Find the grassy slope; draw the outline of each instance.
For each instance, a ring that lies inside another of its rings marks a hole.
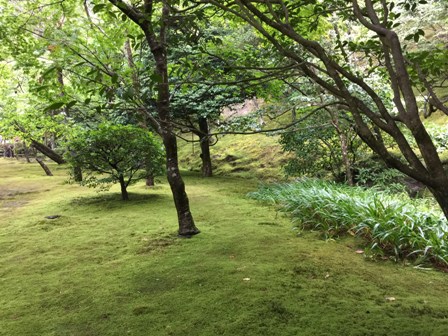
[[[217,175],[229,175],[243,177],[256,177],[265,180],[275,180],[284,179],[284,174],[281,168],[287,159],[288,155],[282,152],[281,147],[278,143],[278,136],[267,136],[263,134],[255,135],[227,135],[220,138],[216,145],[211,147],[212,163],[214,167],[214,173]],[[199,172],[201,168],[200,149],[198,144],[188,143],[179,140],[179,153],[180,161],[184,168],[190,171]],[[441,111],[437,111],[428,118],[424,120],[425,125],[432,127],[445,127],[448,123],[448,116],[444,115]],[[448,160],[448,150],[440,154],[442,160]],[[275,128],[281,125],[271,121],[268,127]]]
[[[291,229],[290,219],[277,216],[273,210],[243,196],[256,186],[253,180],[224,177],[205,179],[189,174],[186,179],[194,216],[202,233],[191,239],[175,239],[176,221],[168,186],[165,182],[150,191],[141,184],[131,187],[131,202],[120,202],[118,191],[98,195],[93,191],[64,183],[64,171],[52,166],[58,176],[50,178],[43,176],[38,166],[0,159],[0,320],[0,335],[11,336],[38,335],[78,336],[99,335],[388,335],[446,335],[448,331],[448,285],[446,274],[430,271],[423,271],[388,263],[372,263],[355,253],[356,243],[350,239],[338,242],[318,240],[312,233],[297,237]],[[61,214],[59,219],[49,220],[43,216]],[[391,296],[397,300],[388,302],[385,298]]]
[[[228,135],[221,137],[217,143],[211,149],[212,163],[214,167],[214,173],[218,175],[229,175],[243,177],[256,177],[266,179],[278,179],[283,177],[281,167],[286,158],[286,154],[281,152],[281,148],[277,141],[278,137],[257,134],[248,136],[240,135]],[[198,144],[180,142],[179,150],[180,162],[187,170],[199,172],[201,168],[200,149]]]

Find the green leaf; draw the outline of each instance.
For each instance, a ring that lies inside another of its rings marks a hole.
[[[118,82],[118,74],[114,73],[111,78],[111,82],[114,84]]]
[[[52,72],[58,68],[56,66],[52,66],[48,68],[42,75],[42,77],[46,77],[47,76]]]
[[[70,108],[74,106],[77,102],[76,100],[72,100],[74,101],[70,101],[66,106],[68,108]]]
[[[415,33],[413,37],[414,41],[417,42],[419,41],[420,35],[417,33]]]
[[[44,112],[54,110],[56,110],[60,108],[66,104],[63,102],[55,102],[48,106],[44,109]]]
[[[94,6],[92,10],[94,12],[92,13],[97,13],[104,9],[106,5],[104,4],[98,4]]]
[[[153,73],[150,77],[152,81],[159,83],[163,82],[162,81],[162,76],[156,73]]]
[[[36,92],[36,93],[41,91],[45,89],[47,89],[52,86],[48,85],[42,85],[44,86],[40,86],[35,89],[34,92]]]

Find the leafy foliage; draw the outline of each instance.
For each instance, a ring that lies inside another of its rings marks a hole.
[[[163,162],[163,153],[160,142],[149,132],[143,129],[132,126],[102,124],[95,130],[89,130],[78,133],[67,145],[67,161],[75,167],[79,167],[88,172],[88,176],[80,183],[89,187],[96,187],[100,186],[107,189],[108,184],[120,182],[124,184],[125,190],[128,185],[148,176],[150,174],[154,175],[162,172]]]
[[[358,185],[363,186],[368,186],[385,191],[392,193],[406,193],[406,186],[402,182],[405,175],[401,173],[397,170],[385,167],[385,165],[371,159],[363,165],[359,164],[357,167],[357,175],[356,180]]]
[[[299,175],[313,177],[326,177],[329,175],[335,180],[339,180],[344,174],[344,164],[342,154],[340,135],[338,131],[342,132],[347,140],[347,153],[348,159],[352,165],[362,156],[366,154],[366,149],[351,126],[347,122],[340,120],[337,130],[331,122],[331,117],[326,113],[318,113],[300,124],[300,129],[293,132],[286,132],[281,135],[280,142],[284,151],[295,154],[284,167],[287,174],[293,176]]]
[[[253,198],[282,205],[283,210],[290,213],[299,227],[318,230],[328,239],[343,234],[350,234],[364,239],[368,245],[366,254],[373,256],[378,255],[392,256],[396,261],[408,258],[419,264],[428,261],[438,264],[448,265],[448,224],[441,215],[429,211],[425,204],[413,202],[406,198],[399,198],[388,193],[314,180],[303,180],[293,184],[266,186],[249,195]]]

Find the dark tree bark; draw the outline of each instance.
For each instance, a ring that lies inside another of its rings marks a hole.
[[[63,164],[66,162],[65,161],[62,156],[57,153],[53,150],[47,146],[41,143],[34,140],[31,140],[31,145],[37,150],[50,159],[59,164]]]
[[[443,190],[434,190],[433,188],[429,188],[431,192],[434,196],[436,200],[440,206],[446,218],[448,218],[448,188],[447,188]]]
[[[209,129],[208,122],[206,118],[202,117],[198,119],[200,131],[199,135],[201,151],[202,169],[202,173],[203,177],[212,177],[212,165],[210,151],[210,143],[208,135],[209,133]]]
[[[81,182],[83,179],[82,171],[80,167],[79,166],[75,166],[73,169],[73,173],[74,181],[77,182]]]
[[[189,200],[185,190],[185,185],[179,171],[177,147],[177,140],[172,128],[172,121],[170,115],[170,95],[168,77],[167,42],[166,39],[169,27],[170,19],[170,8],[167,1],[162,1],[162,8],[161,17],[155,23],[154,6],[153,0],[145,0],[142,7],[137,8],[121,0],[108,0],[141,28],[144,34],[155,62],[155,71],[158,76],[156,109],[158,117],[156,122],[152,117],[150,121],[155,130],[159,133],[162,138],[165,149],[166,159],[167,178],[172,192],[178,218],[178,233],[180,236],[189,237],[200,232],[196,227],[190,209]],[[154,25],[158,26],[157,30]]]
[[[122,200],[125,201],[129,200],[129,196],[127,190],[127,186],[124,179],[123,175],[120,175],[119,178],[119,180],[121,191]]]
[[[146,186],[149,186],[150,187],[155,185],[155,182],[154,175],[150,174],[152,175],[148,175],[146,178]]]
[[[36,160],[45,172],[47,176],[53,176],[52,172],[50,170],[47,165],[43,162],[43,160],[37,157],[35,158]]]
[[[4,157],[9,158],[13,158],[14,156],[14,154],[13,145],[9,144],[6,144],[4,147]]]

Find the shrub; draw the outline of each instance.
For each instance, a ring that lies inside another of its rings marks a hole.
[[[261,187],[257,192],[251,193],[249,197],[281,205],[283,210],[291,213],[299,228],[320,230],[327,238],[334,237],[347,233],[364,239],[368,245],[367,253],[373,255],[382,255],[393,256],[394,260],[413,259],[418,263],[429,261],[439,264],[448,265],[448,226],[445,219],[431,210],[429,204],[412,200],[404,196],[393,195],[373,189],[368,190],[360,187],[354,187],[316,180],[304,180],[296,183]]]
[[[66,159],[73,167],[78,167],[89,174],[79,183],[91,187],[103,187],[115,183],[120,183],[123,200],[128,200],[127,187],[138,180],[159,173],[163,170],[163,155],[162,146],[152,134],[146,130],[132,126],[101,124],[98,129],[79,132],[68,144]]]

